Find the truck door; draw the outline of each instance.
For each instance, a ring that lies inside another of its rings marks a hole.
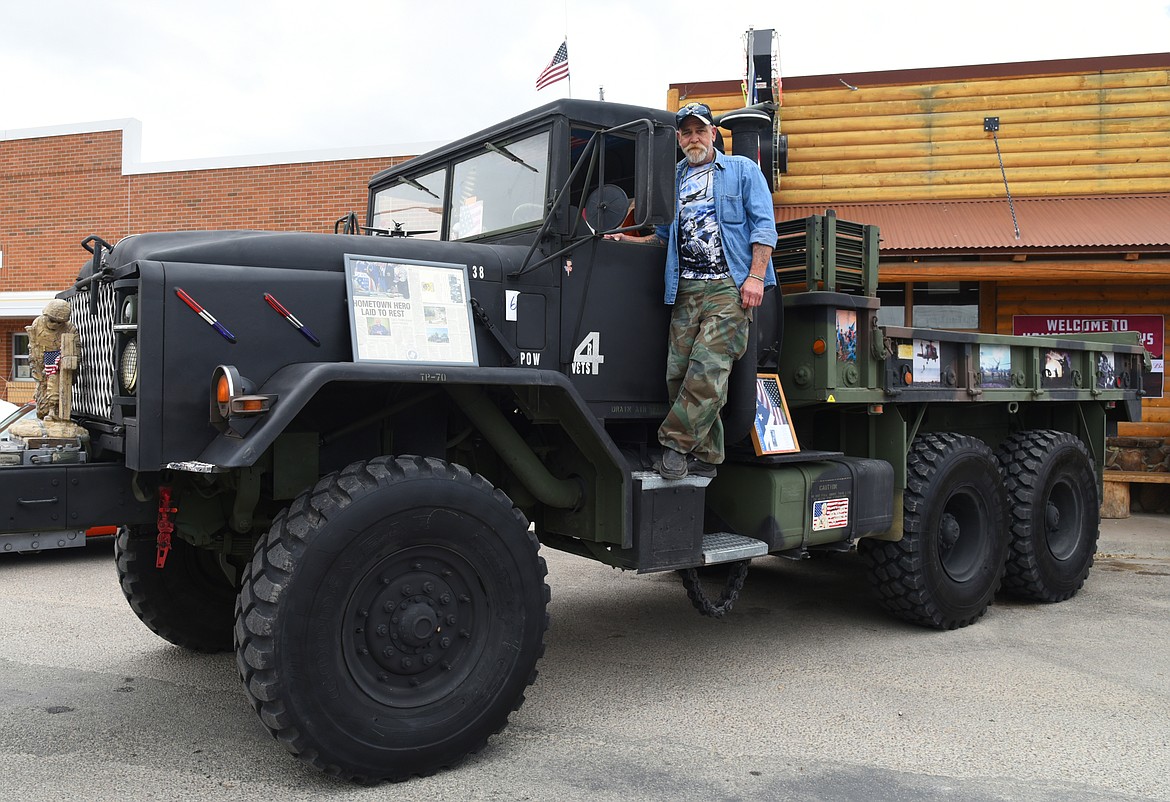
[[[562,278],[561,364],[598,418],[660,417],[666,413],[665,362],[670,308],[663,303],[665,250],[661,245],[639,244],[594,238],[575,250]],[[608,133],[600,138],[601,148],[597,149],[598,169],[585,171],[571,191],[571,216],[578,235],[590,235],[590,227],[610,229],[633,221],[626,213],[635,192],[635,137]],[[572,133],[574,163],[581,155],[592,132],[575,128]],[[598,207],[603,198],[603,211],[604,224],[598,222]]]

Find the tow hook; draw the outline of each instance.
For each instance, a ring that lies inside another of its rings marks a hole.
[[[159,486],[159,505],[157,521],[157,544],[156,569],[164,569],[171,546],[172,535],[175,527],[172,515],[178,512],[177,508],[171,506],[171,498],[172,490],[170,486]]]

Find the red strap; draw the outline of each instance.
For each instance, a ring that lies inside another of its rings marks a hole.
[[[179,510],[171,505],[171,488],[167,486],[159,486],[159,505],[157,521],[157,545],[156,568],[160,569],[164,568],[171,546],[171,537],[175,527],[172,517]]]

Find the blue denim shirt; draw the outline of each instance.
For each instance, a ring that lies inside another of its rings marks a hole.
[[[750,271],[753,242],[775,247],[777,236],[772,198],[765,179],[757,164],[746,157],[725,155],[717,151],[715,156],[714,191],[716,215],[719,224],[724,254],[732,277],[738,287],[742,285]],[[670,226],[656,227],[657,237],[668,244],[665,274],[665,303],[674,304],[679,283],[678,222],[677,214]],[[687,161],[683,159],[676,166],[676,198]],[[775,275],[770,260],[767,264],[765,286],[775,286]]]

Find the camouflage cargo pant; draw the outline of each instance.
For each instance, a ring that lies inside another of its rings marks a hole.
[[[667,386],[672,405],[657,434],[662,445],[683,453],[692,453],[698,458],[713,464],[721,464],[724,458],[723,428],[719,413],[726,401],[729,374],[733,363],[746,351],[751,314],[741,306],[740,292],[731,278],[717,280],[681,280],[671,318],[667,363]]]

